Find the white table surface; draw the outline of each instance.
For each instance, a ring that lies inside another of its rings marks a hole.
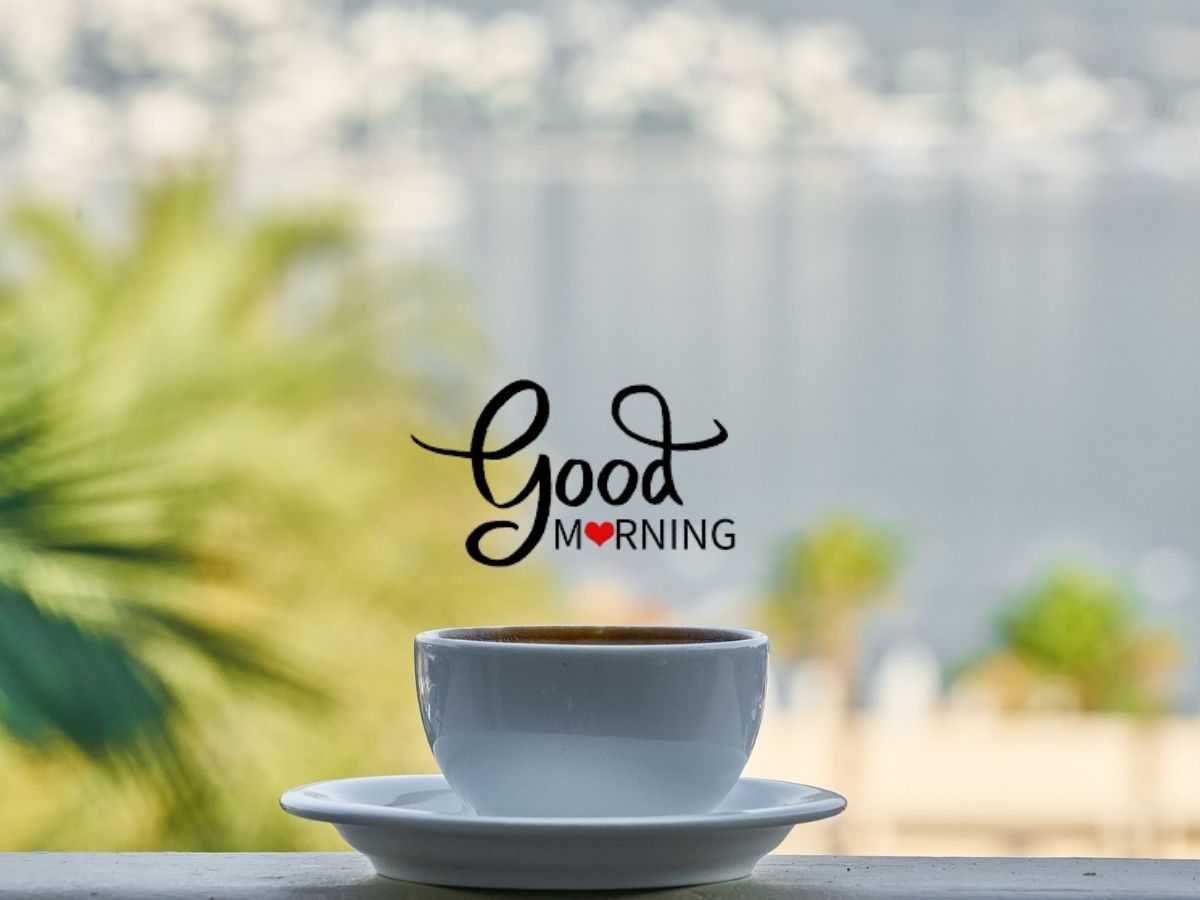
[[[751,879],[720,884],[647,892],[623,892],[614,896],[699,900],[726,898],[810,898],[814,900],[939,900],[943,898],[1004,898],[1078,900],[1090,898],[1200,898],[1200,861],[1158,860],[782,856],[765,858]],[[40,900],[52,898],[86,898],[90,900],[375,900],[386,898],[480,898],[489,891],[441,888],[378,879],[364,860],[354,853],[44,853],[0,854],[0,899]],[[586,893],[577,896],[596,898],[614,895]],[[516,892],[504,892],[506,898],[523,896]]]

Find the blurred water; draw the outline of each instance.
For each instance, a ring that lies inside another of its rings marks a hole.
[[[619,554],[608,548],[553,554],[571,579],[616,574],[637,593],[690,607],[697,618],[745,599],[760,587],[778,536],[839,508],[891,523],[907,537],[906,603],[873,622],[867,662],[888,642],[915,636],[952,663],[986,642],[994,609],[1045,560],[1077,554],[1134,579],[1153,617],[1182,629],[1200,660],[1198,480],[1200,425],[1191,407],[1200,371],[1192,346],[1200,321],[1200,6],[1183,0],[1012,0],[990,5],[928,0],[893,7],[828,0],[725,0],[721,2],[486,0],[247,4],[223,0],[97,2],[0,2],[0,202],[36,188],[115,218],[128,181],[206,149],[229,162],[249,199],[295,199],[316,191],[364,208],[387,254],[419,250],[469,271],[496,351],[492,377],[534,376],[551,389],[554,416],[546,442],[558,457],[637,456],[607,418],[616,389],[643,380],[667,392],[681,438],[708,436],[716,416],[732,435],[724,447],[675,462],[688,516],[735,517],[739,544],[733,552]]]
[[[1169,571],[1138,583],[1152,617],[1184,629],[1192,658],[1199,633],[1193,567],[1200,545],[1200,419],[1195,410],[1200,371],[1195,345],[1200,329],[1200,183],[1115,174],[1077,180],[947,176],[899,177],[829,160],[784,165],[726,157],[684,160],[625,150],[601,165],[540,170],[479,151],[464,166],[466,213],[436,244],[471,273],[497,354],[495,381],[532,376],[550,389],[553,415],[544,443],[556,458],[642,457],[610,422],[607,406],[615,389],[642,380],[661,388],[670,400],[679,438],[705,437],[718,417],[731,431],[726,446],[675,460],[687,516],[735,517],[739,543],[733,552],[546,551],[572,578],[616,574],[639,592],[685,606],[743,597],[762,582],[777,537],[831,510],[851,510],[897,526],[909,549],[904,605],[879,617],[872,627],[868,659],[896,638],[917,636],[952,663],[986,642],[995,608],[1045,560],[1076,555],[1126,573]],[[562,515],[605,518],[608,511],[595,502]]]

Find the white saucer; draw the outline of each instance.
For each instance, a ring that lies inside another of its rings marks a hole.
[[[609,889],[664,887],[730,880],[748,875],[760,858],[779,845],[793,825],[834,816],[847,806],[844,797],[823,789],[781,781],[743,777],[715,811],[702,815],[623,818],[484,817],[475,813],[458,798],[440,775],[414,775],[345,779],[305,785],[282,794],[281,807],[292,815],[332,823],[351,846],[365,855],[381,876],[426,883],[471,887],[541,889]]]

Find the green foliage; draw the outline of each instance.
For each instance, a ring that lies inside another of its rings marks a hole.
[[[860,612],[883,599],[895,578],[900,559],[898,542],[890,532],[852,516],[836,515],[787,540],[779,554],[763,608],[764,626],[772,637],[773,649],[784,656],[838,655],[852,639],[852,630]]]
[[[1129,644],[1133,625],[1130,600],[1115,581],[1083,568],[1063,566],[1052,570],[1042,582],[1018,600],[1014,608],[1002,615],[1000,628],[1004,644],[1015,653],[1046,670],[1086,676],[1111,672],[1116,669]]]
[[[461,542],[483,505],[461,468],[413,451],[407,435],[439,432],[434,411],[469,405],[465,360],[479,355],[457,281],[426,266],[383,281],[358,263],[353,225],[340,210],[274,211],[254,218],[231,213],[217,180],[185,173],[142,190],[125,241],[101,242],[83,222],[52,206],[32,204],[13,211],[6,240],[21,262],[0,289],[0,725],[16,743],[0,744],[0,787],[15,807],[30,810],[28,826],[0,832],[6,846],[273,848],[312,844],[313,838],[273,809],[272,793],[314,777],[427,765],[411,697],[410,634],[432,624],[535,617],[546,596],[546,576],[532,565],[512,573],[485,573],[467,565]],[[430,355],[445,367],[427,378]]]
[[[70,619],[41,611],[27,595],[4,585],[0,588],[0,721],[13,737],[32,744],[47,744],[59,735],[90,754],[102,754],[113,748],[129,748],[139,740],[162,737],[175,700],[161,678],[137,659],[117,636],[89,633]]]
[[[1166,677],[1178,657],[1171,636],[1148,628],[1138,621],[1133,596],[1115,580],[1081,566],[1061,565],[1052,569],[1031,589],[1019,596],[999,620],[1000,650],[991,660],[993,671],[1009,671],[1012,679],[1019,670],[1030,683],[1026,701],[1033,696],[1033,688],[1050,686],[1060,705],[1091,711],[1144,712],[1162,709],[1166,702]],[[1007,666],[996,665],[1002,657],[1010,660]]]
[[[168,738],[181,701],[148,658],[155,643],[196,655],[225,674],[248,676],[266,686],[296,688],[297,682],[262,644],[163,604],[233,565],[233,557],[203,534],[214,499],[232,488],[239,469],[234,460],[197,453],[205,429],[235,423],[253,404],[243,387],[287,386],[294,401],[312,389],[304,382],[328,374],[308,359],[300,366],[263,346],[247,320],[260,313],[285,272],[302,254],[343,244],[348,231],[335,219],[274,217],[232,235],[219,230],[216,185],[201,177],[161,184],[145,193],[133,246],[122,254],[106,255],[72,219],[47,207],[27,206],[12,213],[12,231],[33,256],[31,275],[6,287],[0,309],[0,617],[4,622],[4,651],[0,661],[0,720],[14,737],[48,748],[59,738],[95,759],[155,752],[177,757]],[[181,780],[169,786],[178,797],[203,776],[175,766]],[[230,398],[242,394],[237,415],[229,415]]]

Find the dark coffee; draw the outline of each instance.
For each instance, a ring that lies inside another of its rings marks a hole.
[[[441,632],[442,637],[460,640],[503,643],[594,645],[668,645],[729,642],[747,639],[747,634],[719,629],[665,626],[568,626],[515,626],[509,627],[448,629]]]

